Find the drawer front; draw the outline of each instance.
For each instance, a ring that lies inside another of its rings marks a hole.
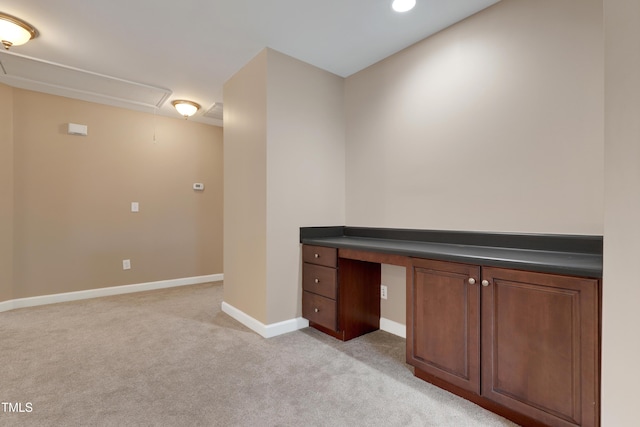
[[[337,248],[332,248],[324,247],[307,245],[303,245],[303,262],[310,263],[335,268],[337,267]]]
[[[303,317],[310,321],[335,331],[337,330],[337,318],[336,301],[330,299],[310,292],[304,291],[303,294],[303,308],[302,306]]]
[[[333,268],[306,263],[303,263],[303,290],[324,296],[331,299],[335,300],[337,295],[337,270]]]

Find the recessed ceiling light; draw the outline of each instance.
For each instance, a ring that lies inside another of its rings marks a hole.
[[[416,4],[416,0],[394,0],[392,4],[392,7],[394,11],[399,12],[406,12],[414,8],[415,4]]]

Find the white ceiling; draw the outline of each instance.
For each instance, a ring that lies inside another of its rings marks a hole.
[[[64,79],[64,70],[70,70],[67,86],[73,89],[74,82],[79,81],[78,72],[86,69],[88,81],[100,75],[106,79],[103,86],[107,88],[118,82],[137,83],[145,90],[150,88],[170,94],[161,101],[160,114],[178,117],[169,101],[181,98],[198,102],[203,108],[191,120],[221,125],[221,121],[204,115],[215,103],[223,101],[222,86],[229,78],[266,46],[341,76],[346,77],[495,3],[500,0],[418,0],[414,10],[401,14],[391,11],[391,0],[75,0],[2,0],[0,11],[19,17],[34,25],[40,33],[39,37],[22,46],[13,47],[9,53],[0,53],[0,61],[31,59],[36,68],[43,66],[40,75],[51,75],[51,67],[60,64],[55,76]],[[0,83],[144,111],[154,111],[152,106],[97,94],[64,89],[62,85],[53,86],[4,74],[0,68]]]

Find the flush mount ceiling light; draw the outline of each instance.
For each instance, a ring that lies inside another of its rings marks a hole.
[[[197,112],[201,108],[200,105],[191,101],[183,100],[173,100],[172,104],[180,114],[187,118],[191,116]]]
[[[392,7],[394,11],[399,12],[406,12],[414,8],[415,4],[416,4],[416,0],[394,0],[392,4]]]
[[[0,12],[0,39],[2,43],[7,51],[10,47],[21,45],[38,36],[38,32],[34,27],[22,20],[7,14]]]

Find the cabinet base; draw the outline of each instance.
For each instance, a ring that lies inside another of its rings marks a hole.
[[[346,335],[345,331],[335,331],[327,328],[323,326],[310,321],[309,326],[314,328],[324,333],[342,341],[347,341],[365,334],[363,334],[350,336]],[[373,329],[365,333],[368,333],[378,329]]]
[[[415,367],[414,370],[414,375],[419,378],[436,386],[474,403],[492,412],[510,420],[519,425],[525,427],[547,427],[547,425],[503,406],[497,404],[492,401],[474,393],[451,384]]]

